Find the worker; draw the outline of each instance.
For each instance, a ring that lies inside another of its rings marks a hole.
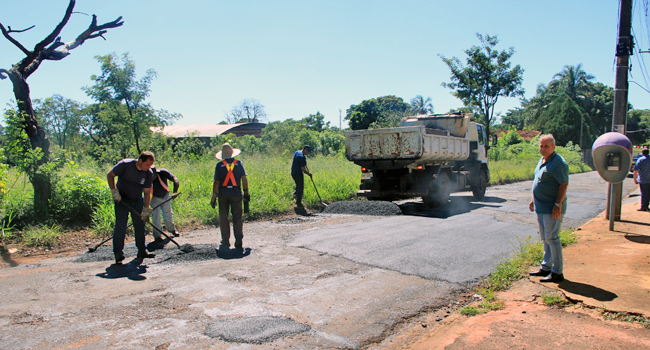
[[[243,236],[242,199],[250,201],[249,189],[246,172],[243,163],[239,160],[233,159],[242,151],[234,148],[228,143],[224,143],[221,150],[216,154],[216,158],[221,160],[216,164],[214,174],[213,191],[210,204],[214,209],[218,200],[219,212],[219,223],[221,235],[221,242],[219,248],[221,251],[230,249],[230,224],[228,216],[230,208],[233,220],[233,228],[235,239],[235,250],[240,253],[244,253],[243,242]]]
[[[533,197],[529,205],[529,210],[536,212],[544,254],[540,270],[528,273],[532,276],[542,276],[539,282],[560,282],[564,280],[563,271],[563,264],[562,247],[559,234],[563,218],[567,209],[567,201],[566,194],[569,182],[569,168],[567,163],[560,155],[555,152],[556,143],[552,134],[545,134],[540,137],[539,144],[541,157],[534,172],[534,178],[532,187]]]
[[[180,184],[179,179],[167,169],[152,166],[153,176],[153,189],[150,207],[156,208],[151,215],[152,224],[161,229],[161,215],[164,222],[166,230],[175,237],[180,236],[173,222],[173,216],[171,198],[177,195]],[[154,241],[159,243],[164,242],[161,233],[155,229],[153,231]],[[173,181],[173,193],[171,196],[168,185],[167,180]]]
[[[152,152],[145,151],[140,154],[139,159],[124,159],[116,164],[107,174],[107,179],[110,190],[115,203],[115,225],[113,235],[113,248],[116,264],[121,264],[124,259],[123,250],[129,213],[131,214],[135,237],[135,243],[138,250],[137,259],[154,258],[156,256],[147,252],[145,244],[145,223],[152,211],[150,207],[153,173],[151,169],[155,159]],[[122,203],[126,204],[137,211],[141,212],[140,216],[132,212]],[[116,185],[114,177],[119,177]]]
[[[313,175],[307,170],[306,158],[311,152],[311,147],[308,145],[304,145],[302,149],[295,152],[293,158],[291,170],[291,175],[295,183],[294,197],[295,197],[297,209],[304,212],[304,207],[302,203],[302,200],[304,192],[304,178],[303,173],[311,177]]]
[[[646,148],[642,150],[642,156],[637,161],[633,169],[634,171],[633,177],[634,179],[634,183],[639,185],[640,190],[641,194],[641,205],[638,211],[649,211],[650,193],[650,163],[649,150]]]

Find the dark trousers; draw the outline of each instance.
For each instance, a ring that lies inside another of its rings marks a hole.
[[[221,244],[223,245],[230,246],[230,224],[228,214],[230,209],[233,219],[233,228],[235,239],[235,248],[243,248],[243,229],[242,206],[242,195],[232,195],[219,193],[218,199],[219,211],[219,222],[222,239]]]
[[[121,202],[116,202],[115,205],[115,226],[113,234],[113,250],[116,257],[123,256],[123,251],[127,225],[129,214],[131,215],[135,236],[135,243],[139,252],[145,251],[145,224],[139,215],[130,211],[126,206],[121,204]],[[122,202],[124,202],[137,211],[141,213],[143,206],[143,199],[132,200],[130,199],[122,198]]]
[[[650,183],[641,183],[639,184],[641,195],[641,209],[649,209],[650,193]]]
[[[298,206],[302,206],[302,201],[304,190],[304,178],[303,173],[299,173],[301,174],[292,174],[293,179],[296,185],[295,187],[294,194],[296,199],[296,203]]]

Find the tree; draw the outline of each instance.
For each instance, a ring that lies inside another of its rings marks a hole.
[[[550,133],[554,135],[557,145],[564,146],[570,141],[575,144],[580,143],[580,127],[575,127],[581,125],[581,120],[584,114],[584,110],[576,103],[572,100],[568,94],[563,94],[553,101],[542,113],[537,123],[538,130],[545,134]],[[584,134],[591,134],[589,126],[585,124]]]
[[[145,103],[145,99],[149,96],[151,84],[157,73],[151,69],[147,70],[146,75],[137,81],[134,61],[129,58],[128,53],[124,53],[120,64],[116,55],[112,54],[95,57],[101,64],[102,74],[98,76],[94,75],[90,78],[96,82],[93,86],[84,88],[85,93],[99,103],[100,112],[103,108],[104,113],[110,118],[110,123],[116,127],[123,126],[127,127],[117,131],[126,140],[132,139],[135,143],[138,155],[143,151],[140,144],[142,137],[151,133],[150,127],[161,127],[169,124],[175,119],[181,118],[179,114],[169,113],[163,110],[155,111],[149,103]]]
[[[261,104],[261,102],[255,99],[243,99],[238,106],[233,107],[229,113],[225,113],[224,117],[226,121],[230,124],[241,123],[245,122],[252,123],[257,123],[266,120],[267,115],[265,111],[265,106]]]
[[[423,114],[429,114],[434,112],[434,108],[433,106],[431,96],[424,99],[422,95],[418,95],[410,101],[410,107],[412,112],[418,115]]]
[[[65,98],[60,95],[54,95],[42,101],[38,100],[34,100],[35,108],[36,113],[43,125],[49,135],[54,138],[61,149],[65,149],[71,137],[79,134],[79,130],[82,122],[82,116],[85,106],[77,101]]]
[[[366,129],[372,125],[376,127],[385,127],[396,126],[399,122],[406,114],[410,108],[409,104],[404,102],[402,98],[390,95],[362,101],[360,105],[352,105],[346,111],[346,115],[345,119],[350,121],[350,126],[351,130]]]
[[[577,66],[565,65],[562,71],[554,75],[553,79],[549,84],[549,89],[553,91],[556,95],[560,95],[561,93],[565,93],[576,103],[580,104],[580,100],[584,100],[591,87],[590,81],[596,77],[585,72],[582,68],[582,64],[578,64]]]
[[[518,65],[511,69],[510,59],[515,51],[512,47],[507,51],[499,51],[494,49],[498,42],[498,37],[476,33],[477,38],[481,41],[481,46],[473,46],[465,51],[467,58],[464,66],[458,58],[454,57],[450,59],[440,56],[443,61],[449,68],[451,72],[451,83],[442,83],[442,86],[455,90],[453,95],[462,100],[465,106],[477,108],[486,128],[486,132],[490,135],[490,127],[494,121],[494,107],[500,97],[515,97],[524,95],[524,90],[521,85],[523,80],[523,69]]]
[[[324,115],[318,111],[316,114],[310,114],[309,116],[305,117],[301,120],[302,125],[306,128],[310,130],[314,130],[315,131],[320,132],[324,130],[323,128],[329,128],[329,121],[326,125],[324,122]]]
[[[29,139],[32,150],[37,151],[42,155],[37,163],[44,164],[49,161],[49,141],[43,128],[39,123],[34,112],[29,89],[26,79],[37,70],[41,63],[48,60],[56,61],[67,57],[72,50],[82,45],[86,40],[101,37],[110,29],[122,26],[121,16],[115,20],[97,26],[97,17],[93,13],[91,23],[87,29],[70,42],[64,43],[59,35],[70,19],[75,5],[75,0],[70,0],[63,19],[47,37],[35,45],[34,49],[30,51],[18,41],[12,37],[11,33],[20,33],[31,29],[35,26],[20,30],[14,30],[9,26],[0,25],[3,36],[24,53],[26,57],[13,65],[11,69],[0,69],[0,79],[9,78],[12,83],[20,117],[24,119],[23,127]],[[34,209],[37,217],[45,218],[49,217],[48,205],[52,192],[49,174],[42,172],[37,172],[31,182],[34,188]]]

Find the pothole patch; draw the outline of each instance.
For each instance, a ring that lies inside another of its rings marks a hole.
[[[360,201],[348,201],[334,202],[324,209],[323,213],[334,214],[346,214],[369,215],[385,216],[396,215],[402,215],[402,212],[398,205],[394,203],[385,201]]]
[[[213,321],[206,329],[204,334],[210,337],[222,339],[227,342],[259,344],[271,342],[280,338],[296,335],[311,330],[310,326],[296,322],[286,317],[259,316],[255,317],[246,317]]]

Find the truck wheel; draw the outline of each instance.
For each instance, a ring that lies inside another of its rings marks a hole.
[[[447,205],[449,200],[450,194],[450,184],[448,175],[445,173],[441,173],[437,178],[436,191],[430,191],[428,196],[423,198],[425,205],[439,207]]]
[[[480,200],[484,198],[486,190],[487,184],[487,174],[483,169],[480,174],[479,182],[477,186],[473,186],[472,189],[473,195],[475,199]]]

